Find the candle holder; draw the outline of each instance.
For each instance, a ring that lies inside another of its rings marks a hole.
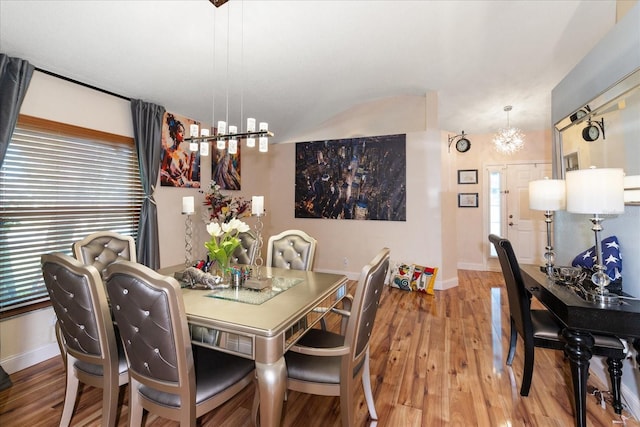
[[[193,257],[192,253],[193,249],[192,245],[193,229],[193,223],[191,219],[191,214],[186,214],[185,225],[185,266],[190,267],[193,263]]]
[[[246,280],[244,286],[251,289],[261,290],[271,285],[271,278],[266,277],[262,277],[262,268],[263,262],[262,253],[263,239],[262,235],[263,225],[262,218],[266,213],[262,213],[260,214],[251,214],[257,218],[254,228],[256,236],[256,255],[254,258],[251,268],[252,273],[250,278]]]

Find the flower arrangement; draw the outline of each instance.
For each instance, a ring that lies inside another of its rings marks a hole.
[[[205,198],[204,205],[207,206],[208,216],[207,221],[217,221],[221,223],[227,223],[232,220],[248,216],[251,214],[251,209],[250,202],[246,200],[241,196],[235,197],[227,195],[221,193],[219,185],[212,181],[209,192],[205,193]]]
[[[216,222],[212,222],[207,225],[207,232],[211,235],[211,239],[204,244],[208,251],[211,259],[217,261],[219,268],[223,271],[228,268],[229,260],[235,249],[241,244],[237,234],[249,231],[250,227],[244,222],[235,218],[227,222],[220,223]]]

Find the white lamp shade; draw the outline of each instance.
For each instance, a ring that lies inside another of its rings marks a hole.
[[[601,169],[586,169],[570,171],[566,173],[566,186],[567,212],[586,214],[619,214],[624,212],[624,174],[622,169],[603,168]]]
[[[556,179],[544,179],[529,182],[529,201],[530,209],[544,211],[555,211],[565,209],[566,203],[565,192],[565,181]]]

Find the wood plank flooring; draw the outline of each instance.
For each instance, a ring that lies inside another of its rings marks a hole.
[[[459,271],[459,287],[445,291],[439,291],[433,296],[385,288],[377,318],[371,348],[371,379],[379,420],[377,426],[573,426],[572,398],[570,372],[561,352],[537,348],[531,392],[527,398],[519,396],[522,372],[522,345],[520,339],[513,367],[506,366],[504,362],[508,345],[508,307],[502,274],[489,272]],[[57,426],[62,412],[65,385],[62,364],[59,358],[54,358],[11,375],[14,386],[0,393],[0,427],[21,426]],[[284,408],[283,427],[323,427],[340,426],[339,398],[306,395],[291,392]],[[252,386],[217,410],[200,418],[201,425],[207,427],[226,427],[249,426],[253,390]],[[98,426],[101,418],[101,390],[85,386],[78,402],[72,426]],[[610,393],[604,392],[606,407],[602,408],[594,395],[588,395],[588,426],[640,426],[639,422],[614,413],[610,403]],[[375,425],[369,421],[362,391],[360,387],[356,415],[356,426]],[[126,426],[128,413],[128,389],[123,393],[123,404],[118,426]],[[174,422],[150,416],[145,424],[152,427],[177,426]],[[589,381],[589,389],[608,390],[608,385],[600,384],[593,375]],[[500,305],[492,304],[492,287],[501,297]],[[338,317],[331,317],[329,323],[334,329],[338,324]]]

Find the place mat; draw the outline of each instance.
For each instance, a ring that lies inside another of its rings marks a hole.
[[[204,295],[208,297],[244,303],[256,305],[259,305],[269,300],[279,294],[293,287],[304,280],[300,278],[295,278],[273,277],[271,286],[265,288],[259,291],[241,287],[233,288],[220,289]]]

